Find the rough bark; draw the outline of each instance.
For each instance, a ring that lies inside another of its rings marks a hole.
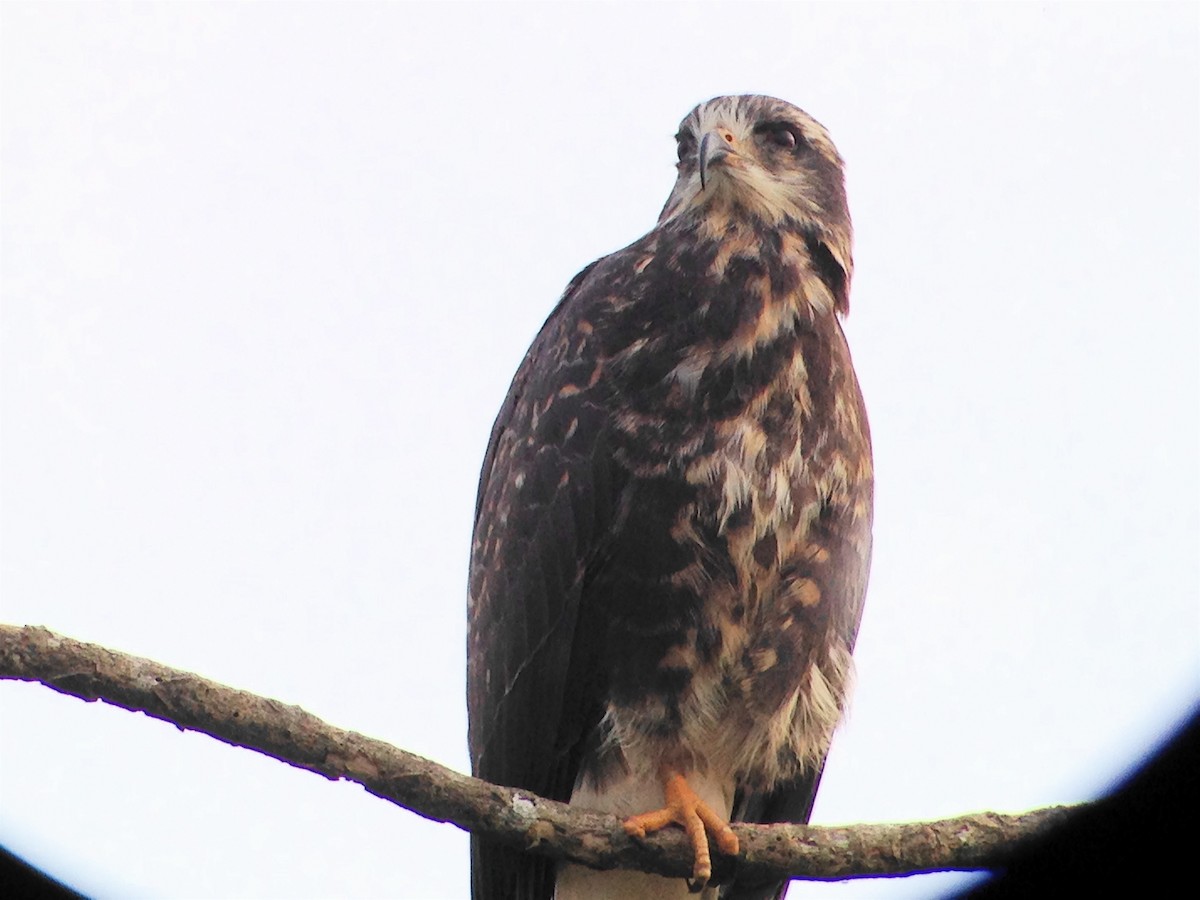
[[[692,854],[682,831],[669,829],[637,842],[626,835],[617,817],[583,812],[523,791],[490,784],[373,739],[329,725],[299,707],[251,694],[145,659],[61,636],[43,628],[0,625],[0,679],[33,681],[87,701],[102,700],[260,753],[332,779],[355,781],[370,792],[431,820],[449,823],[529,851],[602,869],[625,868],[681,877],[691,874]],[[757,876],[822,879],[897,876],[939,870],[991,869],[1004,863],[1017,843],[1037,836],[1063,822],[1077,807],[1053,807],[1016,815],[981,813],[935,822],[841,827],[734,825],[743,849],[738,861],[717,860],[715,877],[728,877],[734,867]]]

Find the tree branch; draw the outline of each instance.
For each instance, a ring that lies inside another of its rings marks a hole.
[[[601,869],[624,868],[683,878],[691,873],[692,854],[683,832],[671,828],[637,842],[626,835],[617,817],[586,812],[519,790],[497,786],[459,773],[385,743],[329,725],[300,708],[229,687],[144,659],[64,637],[43,628],[0,625],[0,679],[35,681],[89,702],[99,699],[260,753],[332,779],[355,781],[371,793],[437,822],[450,822],[463,829],[528,851]],[[743,849],[738,861],[718,860],[716,878],[728,877],[734,869],[758,877],[829,879],[903,875],[936,870],[973,870],[1002,866],[1016,843],[1040,835],[1064,821],[1077,807],[1052,807],[1018,815],[984,813],[935,822],[844,827],[734,825]]]

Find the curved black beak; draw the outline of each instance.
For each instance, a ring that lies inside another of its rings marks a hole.
[[[727,140],[722,134],[716,131],[708,131],[701,138],[698,150],[698,164],[702,191],[706,188],[707,180],[707,170],[709,166],[718,163],[726,157],[734,152]]]

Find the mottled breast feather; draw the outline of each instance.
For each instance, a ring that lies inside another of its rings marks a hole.
[[[837,313],[847,310],[852,264],[840,160],[823,128],[791,105],[769,98],[719,98],[697,108],[682,125],[680,178],[657,227],[639,241],[589,266],[574,279],[527,353],[493,428],[480,482],[470,574],[468,682],[472,763],[476,776],[564,801],[584,782],[600,789],[614,775],[664,763],[733,779],[733,816],[746,821],[806,821],[829,743],[845,705],[870,556],[873,474],[866,414]],[[477,841],[472,846],[476,898],[549,898],[555,886],[551,864]],[[733,168],[701,191],[685,156],[686,135],[712,121],[746,138],[746,186]],[[804,146],[785,159],[754,129],[794,121]],[[722,897],[773,896],[780,885],[734,885]]]

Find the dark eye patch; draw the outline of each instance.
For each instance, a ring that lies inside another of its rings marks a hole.
[[[755,127],[754,133],[770,146],[777,149],[788,151],[794,150],[805,143],[803,136],[799,128],[793,124],[785,121],[776,121],[761,124]]]
[[[694,153],[696,145],[695,139],[691,132],[683,131],[676,134],[678,158],[681,163]]]

